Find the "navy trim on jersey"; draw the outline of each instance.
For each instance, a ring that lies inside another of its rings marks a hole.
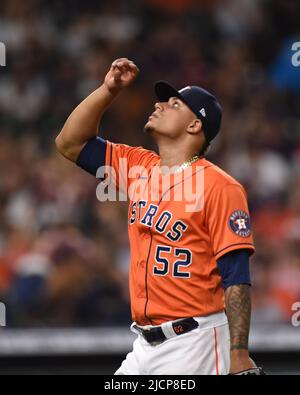
[[[236,285],[246,284],[251,285],[250,271],[249,266],[249,261],[250,251],[246,249],[242,249],[229,252],[220,258],[217,262],[220,275],[221,275],[223,287],[226,289],[231,286]]]
[[[106,151],[107,147],[107,142],[103,139],[98,136],[89,140],[81,151],[76,161],[77,165],[92,175],[96,176],[97,171],[100,167],[105,166]]]

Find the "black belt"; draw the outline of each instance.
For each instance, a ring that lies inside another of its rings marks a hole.
[[[154,327],[150,329],[144,329],[134,324],[134,327],[145,339],[148,343],[152,344],[158,344],[164,342],[167,338],[162,330],[161,326]],[[174,337],[188,332],[198,327],[199,325],[197,321],[192,318],[188,318],[180,320],[171,323],[174,331]]]

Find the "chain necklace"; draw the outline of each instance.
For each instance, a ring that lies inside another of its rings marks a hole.
[[[190,159],[179,166],[174,172],[174,173],[178,173],[184,170],[195,162],[200,159],[200,156],[196,155],[194,156]]]

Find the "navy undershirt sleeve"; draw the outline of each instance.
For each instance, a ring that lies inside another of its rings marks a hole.
[[[84,147],[81,151],[76,161],[77,165],[89,173],[95,176],[99,167],[105,166],[105,160],[106,154],[107,144],[105,140],[97,136],[88,141]]]
[[[251,252],[245,249],[241,249],[230,252],[221,257],[217,262],[220,275],[221,275],[223,287],[226,289],[231,286],[235,285],[246,284],[251,285],[250,271],[249,266],[249,259]]]

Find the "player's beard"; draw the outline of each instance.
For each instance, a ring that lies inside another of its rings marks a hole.
[[[144,132],[147,134],[152,134],[154,132],[155,128],[153,126],[146,124],[144,128]]]

